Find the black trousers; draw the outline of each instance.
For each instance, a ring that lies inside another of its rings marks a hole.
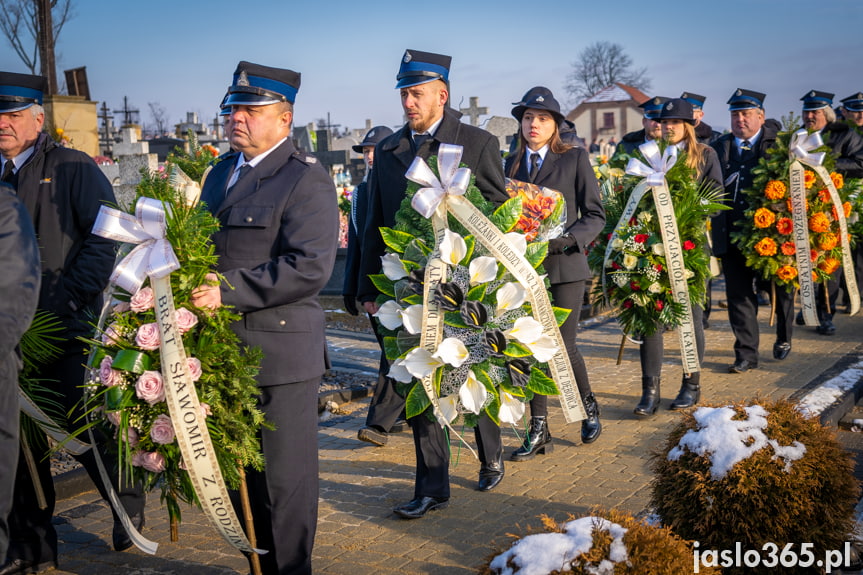
[[[450,498],[449,465],[450,456],[447,433],[436,421],[432,421],[424,414],[408,419],[412,430],[416,455],[416,472],[414,498],[427,497]],[[474,431],[481,463],[495,462],[501,458],[503,450],[500,428],[483,413]]]
[[[583,357],[577,345],[576,339],[580,315],[584,298],[585,281],[550,285],[553,303],[556,307],[571,309],[571,313],[565,322],[559,328],[566,347],[567,354],[575,376],[577,386],[582,399],[591,393],[588,374]],[[548,416],[548,396],[542,395],[536,395],[530,400],[531,416]]]
[[[389,369],[389,363],[384,352],[383,338],[378,330],[377,321],[369,314],[373,330],[381,348],[381,356],[378,377],[368,411],[366,422],[367,427],[374,427],[382,431],[389,432],[397,420],[404,417],[405,399],[396,390],[394,380],[386,376]]]
[[[0,357],[0,558],[4,558],[9,544],[10,534],[7,518],[12,507],[15,475],[10,471],[16,469],[19,452],[19,421],[18,390],[18,360],[12,352],[5,357]]]
[[[844,275],[846,272],[844,268],[840,266],[830,277],[825,288],[824,284],[816,284],[816,310],[819,321],[831,320],[836,311],[836,305],[838,300],[839,292],[845,290],[845,279]]]
[[[658,326],[657,330],[650,336],[642,336],[642,343],[639,349],[642,374],[642,377],[660,377],[664,354],[664,326]],[[699,363],[703,363],[704,353],[704,347],[703,310],[698,304],[693,304],[692,309],[692,317]]]
[[[735,336],[734,351],[736,361],[744,360],[758,364],[759,352],[758,298],[753,283],[761,277],[756,271],[746,265],[746,259],[736,246],[732,245],[726,254],[722,256],[722,265],[726,283],[726,296],[728,304],[729,323]],[[777,286],[775,290],[776,326],[776,341],[792,343],[794,307],[794,291],[789,292],[783,287]]]
[[[265,471],[245,470],[258,547],[270,551],[259,557],[264,575],[306,575],[312,573],[311,561],[317,523],[319,490],[318,429],[317,401],[321,377],[305,381],[261,388],[259,407],[277,429],[271,430],[263,429],[261,433],[262,448],[266,463]],[[232,503],[239,515],[242,508],[238,492],[231,492]]]
[[[38,478],[32,477],[23,456],[19,457],[15,482],[13,505],[9,518],[11,537],[7,558],[31,560],[37,563],[57,562],[58,551],[57,536],[52,520],[56,499],[48,455],[49,449],[46,436],[42,432],[30,434],[30,446],[36,465]],[[72,412],[68,427],[72,429],[79,427],[84,422],[76,420],[81,412],[78,408],[83,392],[81,388],[86,371],[84,364],[86,360],[84,344],[74,341],[67,341],[61,356],[39,375],[46,380],[45,385],[60,392],[57,396],[52,395],[51,399],[60,403],[66,413]],[[117,485],[118,478],[116,460],[105,447],[112,439],[94,428],[94,436],[105,466],[115,483],[115,488],[123,506],[130,515],[143,515],[146,500],[140,485],[126,483]],[[103,499],[108,500],[92,449],[75,457],[87,471]],[[47,505],[45,509],[40,509],[33,480],[38,480],[44,493]],[[86,442],[88,437],[81,438]]]

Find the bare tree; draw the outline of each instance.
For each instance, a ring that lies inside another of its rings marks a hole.
[[[7,39],[16,53],[32,74],[36,74],[38,64],[40,73],[49,79],[49,92],[56,93],[57,89],[56,72],[54,68],[54,48],[63,26],[72,17],[71,0],[0,0],[0,30]]]
[[[169,126],[167,109],[165,107],[161,106],[159,102],[149,102],[148,105],[157,135],[161,136],[165,134]]]
[[[572,63],[573,69],[567,78],[566,91],[576,103],[593,95],[603,88],[618,82],[646,91],[650,89],[652,83],[648,77],[646,68],[634,69],[631,57],[625,53],[621,45],[605,41],[598,41],[588,46],[580,52],[577,62]]]

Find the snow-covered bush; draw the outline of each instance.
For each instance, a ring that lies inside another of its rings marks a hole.
[[[594,509],[589,516],[578,518],[571,516],[566,523],[559,524],[547,516],[541,516],[545,532],[531,533],[517,539],[507,550],[495,552],[479,570],[480,575],[673,575],[693,572],[693,552],[691,546],[668,529],[652,525],[623,511]],[[714,568],[704,567],[699,573],[719,573]]]
[[[801,543],[813,543],[814,557],[823,557],[825,550],[841,549],[853,527],[853,510],[858,494],[858,484],[853,475],[853,458],[838,444],[834,431],[821,425],[816,417],[804,417],[791,402],[765,400],[722,407],[701,407],[684,415],[682,422],[671,432],[664,447],[653,456],[651,467],[655,475],[652,485],[651,504],[663,523],[684,539],[698,542],[700,550],[733,550],[738,543],[745,549],[762,549],[765,544],[775,543],[781,551],[786,543],[793,543],[797,553]],[[809,572],[784,567],[782,573]],[[748,575],[762,571],[750,568],[742,570]],[[732,567],[722,573],[736,573]]]

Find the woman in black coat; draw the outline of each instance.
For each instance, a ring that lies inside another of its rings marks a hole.
[[[559,130],[565,120],[551,91],[543,87],[535,87],[528,91],[511,112],[520,123],[517,149],[506,159],[505,170],[508,177],[557,190],[562,194],[566,204],[567,221],[562,235],[549,241],[548,256],[544,263],[550,282],[554,305],[573,310],[560,329],[588,418],[582,422],[581,435],[583,443],[595,442],[601,432],[600,411],[591,389],[584,360],[576,344],[576,337],[586,282],[592,275],[588,265],[585,250],[605,226],[605,217],[597,182],[585,149],[562,143]],[[547,422],[547,396],[536,394],[530,402],[531,412],[530,426],[522,446],[512,454],[511,461],[529,460],[538,452],[551,451],[552,441]]]
[[[698,143],[695,133],[692,104],[682,99],[672,99],[663,104],[658,120],[662,125],[662,137],[670,145],[676,145],[682,152],[686,152],[686,161],[689,168],[695,171],[698,183],[712,182],[718,190],[723,190],[721,169],[716,152],[709,146]],[[642,397],[633,412],[639,416],[649,416],[654,414],[660,402],[660,378],[664,352],[663,337],[664,330],[660,327],[656,332],[648,336],[642,336],[642,343],[639,350],[642,370]],[[700,398],[700,372],[694,372],[688,376],[684,374],[678,395],[671,405],[671,409],[684,409],[697,404]],[[691,307],[699,363],[703,362],[704,354],[704,344],[703,307],[694,303]]]

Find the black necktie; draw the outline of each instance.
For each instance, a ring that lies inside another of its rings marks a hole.
[[[427,133],[417,134],[413,135],[413,140],[415,147],[415,151],[418,153],[424,143],[431,138],[431,135]]]
[[[539,170],[539,161],[540,155],[535,152],[530,154],[530,158],[529,179],[532,184],[536,177]]]
[[[14,162],[11,160],[7,160],[4,165],[2,176],[0,179],[4,182],[11,182],[12,180],[14,166]]]
[[[742,161],[745,161],[751,158],[753,154],[751,142],[747,139],[742,142],[740,146],[740,156]]]
[[[252,167],[248,163],[244,163],[238,170],[238,174],[237,177],[232,185],[227,188],[226,193],[226,198],[230,193],[231,191],[242,178],[250,171]]]

